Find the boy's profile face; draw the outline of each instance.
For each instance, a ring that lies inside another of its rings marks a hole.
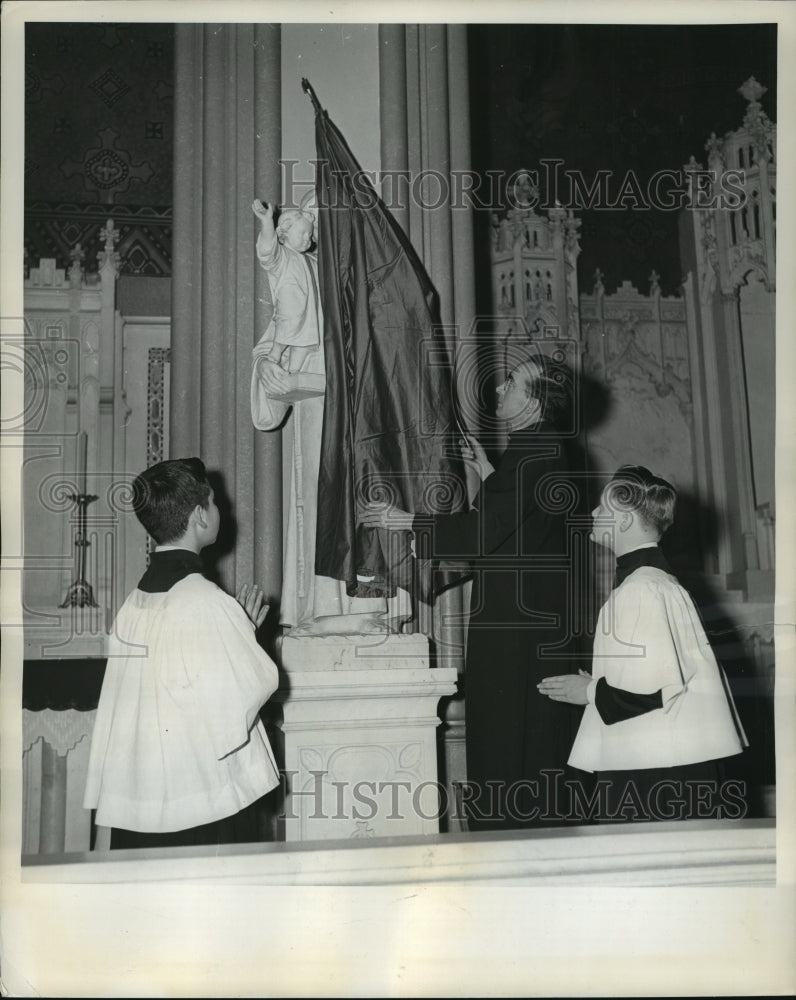
[[[591,511],[592,521],[592,529],[589,536],[590,540],[614,552],[614,535],[617,530],[617,516],[623,512],[612,498],[612,485],[608,484],[602,492],[599,504]]]

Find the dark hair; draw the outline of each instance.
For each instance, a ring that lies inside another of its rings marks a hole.
[[[136,477],[133,484],[133,508],[140,522],[157,543],[164,544],[177,540],[185,533],[190,515],[197,505],[207,509],[209,502],[211,489],[204,464],[198,457],[165,461],[152,466]]]
[[[573,378],[572,371],[566,363],[554,360],[546,355],[540,354],[529,360],[537,367],[539,374],[533,378],[532,392],[540,402],[541,411],[540,419],[558,428],[565,429],[573,426]]]
[[[673,523],[677,496],[675,488],[667,481],[654,475],[644,466],[624,465],[617,470],[608,485],[611,503],[620,510],[630,510],[636,512],[646,525],[656,529],[661,536]]]

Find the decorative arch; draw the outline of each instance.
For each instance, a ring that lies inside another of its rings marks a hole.
[[[762,282],[768,292],[775,292],[775,282],[770,279],[767,268],[762,260],[756,260],[745,254],[732,269],[730,275],[731,287],[738,289],[749,284],[750,276],[754,276]]]

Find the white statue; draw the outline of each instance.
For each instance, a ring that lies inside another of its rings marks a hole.
[[[282,211],[276,230],[273,221],[273,205],[255,201],[252,208],[262,224],[257,246],[258,259],[268,274],[274,312],[267,336],[272,337],[271,346],[265,357],[292,373],[299,371],[310,353],[318,348],[320,339],[319,304],[315,290],[317,269],[314,256],[308,252],[313,244],[314,218],[310,211]]]
[[[317,260],[312,250],[316,223],[315,212],[304,203],[300,210],[283,211],[275,229],[272,206],[255,200],[251,206],[261,225],[257,241],[257,257],[268,275],[274,312],[264,334],[254,349],[251,394],[252,419],[259,430],[278,429],[292,406],[292,412],[282,435],[287,459],[283,466],[286,479],[283,557],[283,583],[280,620],[294,635],[355,634],[395,631],[412,616],[409,596],[401,590],[395,598],[349,598],[344,583],[314,573],[318,476],[323,422],[323,388],[325,381],[322,310],[319,296]]]

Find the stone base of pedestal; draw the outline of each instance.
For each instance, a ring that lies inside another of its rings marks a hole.
[[[466,751],[465,708],[463,696],[458,695],[446,700],[441,713],[444,729],[442,736],[444,778],[447,800],[447,811],[441,818],[441,832],[466,832],[468,828],[460,790],[466,779]]]
[[[429,667],[428,643],[424,636],[372,635],[362,636],[284,637],[280,650],[285,682],[271,700],[282,704],[286,794],[283,811],[284,837],[287,841],[318,840],[435,833],[439,831],[439,814],[446,808],[445,791],[437,782],[436,729],[439,723],[437,708],[440,698],[456,691],[456,669]]]

